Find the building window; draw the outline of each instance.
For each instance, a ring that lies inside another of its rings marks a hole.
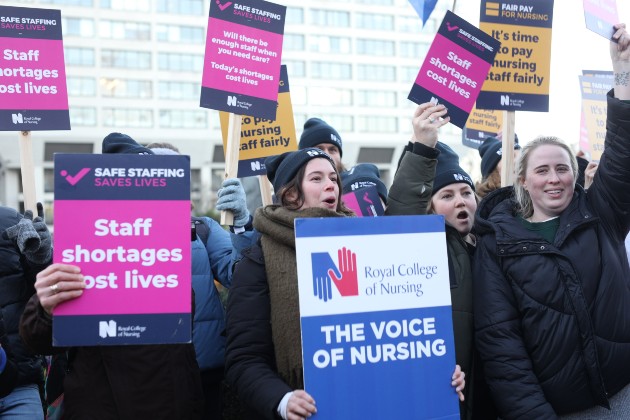
[[[85,66],[90,67],[94,66],[95,62],[95,58],[94,49],[88,48],[64,47],[64,53],[65,61],[66,65],[77,66]]]
[[[359,64],[358,67],[358,79],[368,81],[396,81],[396,68],[392,66],[379,65]]]
[[[399,56],[406,57],[422,59],[428,51],[428,45],[422,43],[402,41],[399,45]]]
[[[306,77],[305,63],[304,61],[290,60],[283,60],[283,62],[287,67],[287,71],[289,79],[289,85],[291,86],[290,82],[292,77]]]
[[[394,30],[394,21],[393,16],[389,16],[376,14],[366,13],[356,13],[355,26],[358,28],[366,29],[385,30]]]
[[[199,27],[168,25],[161,24],[157,26],[156,30],[157,40],[162,42],[185,43],[203,43],[205,40],[204,28]]]
[[[169,0],[157,0],[157,12],[162,13],[186,15],[202,15],[207,12],[204,7],[204,0],[179,0],[175,1]]]
[[[85,38],[92,38],[94,35],[94,22],[92,19],[74,18],[62,18],[62,29],[64,37],[69,36],[75,36]]]
[[[152,82],[144,80],[136,80],[113,78],[101,78],[100,81],[101,92],[104,97],[108,97],[142,99],[152,98]]]
[[[352,69],[350,64],[344,63],[322,62],[311,62],[311,77],[315,79],[324,79],[347,80],[352,79]]]
[[[142,69],[151,69],[151,52],[114,50],[106,49],[101,52],[101,63],[103,67],[110,68]]]
[[[309,87],[308,101],[310,105],[329,106],[352,106],[352,90],[326,87]]]
[[[396,93],[390,91],[368,90],[358,90],[356,93],[357,101],[357,105],[361,106],[372,107],[397,107],[396,98]]]
[[[200,95],[200,86],[198,83],[188,82],[182,82],[160,81],[158,85],[158,95],[160,99],[187,100],[192,100],[199,99]]]
[[[393,56],[395,53],[395,45],[393,41],[388,41],[368,39],[356,39],[357,49],[357,54],[369,55],[374,56]]]
[[[303,35],[289,34],[285,34],[283,40],[283,49],[289,51],[303,51],[305,43]]]
[[[127,0],[101,0],[100,7],[104,9],[108,9],[124,11],[130,11],[147,12],[151,11],[151,4],[152,0],[135,0],[131,1]]]
[[[401,66],[400,77],[402,82],[414,82],[416,79],[419,72],[419,67],[415,67],[403,66],[402,68]]]
[[[352,116],[345,115],[331,114],[321,114],[311,116],[320,118],[336,129],[340,134],[343,139],[344,132],[354,131],[354,120]]]
[[[54,159],[54,153],[87,153],[91,154],[94,153],[94,145],[91,143],[82,143],[78,142],[66,143],[62,143],[46,142],[44,145],[44,161],[48,162],[52,162]]]
[[[202,55],[171,53],[158,53],[158,69],[166,71],[199,72],[203,71],[203,61],[204,59]]]
[[[349,12],[329,10],[315,9],[311,11],[311,24],[322,27],[350,27],[350,16]]]
[[[89,97],[96,96],[96,82],[94,78],[89,77],[67,76],[67,88],[69,96],[76,96],[78,97],[85,96]]]
[[[153,127],[153,114],[151,110],[147,109],[115,108],[103,108],[103,125],[109,127],[149,128]]]
[[[393,5],[393,0],[355,0],[356,3],[363,4],[378,5],[389,6]]]
[[[199,169],[191,169],[190,177],[191,189],[192,192],[200,192],[202,188],[201,175],[201,170]]]
[[[40,0],[39,3],[48,4],[54,4],[71,6],[92,7],[93,5],[93,0]]]
[[[71,126],[84,126],[89,127],[96,126],[97,120],[96,115],[96,108],[92,107],[83,107],[71,106],[69,111]]]
[[[357,162],[362,162],[390,164],[392,161],[395,150],[394,148],[365,147],[361,147],[359,151]],[[381,171],[381,179],[383,174]]]
[[[308,37],[309,50],[314,52],[325,53],[331,53],[346,54],[351,53],[351,41],[349,37],[343,37],[320,35],[313,35]]]
[[[416,33],[420,33],[422,29],[422,21],[416,16],[396,16],[396,30],[401,32]]]
[[[194,110],[159,110],[159,126],[162,128],[176,128],[199,129],[203,129],[208,127],[207,117],[208,113],[204,110],[192,111]]]
[[[218,144],[214,146],[213,152],[212,163],[224,163],[225,161],[223,146],[222,144]],[[219,187],[221,185],[222,179],[219,183]]]
[[[285,22],[287,24],[304,24],[304,11],[302,8],[292,7],[288,6],[286,11]]]
[[[146,23],[129,22],[119,21],[102,20],[99,24],[99,37],[107,39],[132,40],[143,40],[148,41],[151,37],[151,28],[150,24]]]
[[[366,132],[371,133],[375,132],[392,133],[396,133],[398,129],[397,121],[397,117],[389,117],[379,116],[373,115],[375,116],[359,116],[358,129],[361,132]]]
[[[44,169],[44,191],[45,193],[49,193],[54,192],[54,169]]]

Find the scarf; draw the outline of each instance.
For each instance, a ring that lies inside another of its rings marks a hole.
[[[261,241],[265,264],[270,297],[272,335],[277,369],[279,374],[292,389],[304,389],[303,374],[297,267],[296,258],[294,220],[298,218],[331,217],[344,217],[345,215],[331,210],[320,208],[310,208],[298,211],[290,210],[277,205],[270,205],[257,209],[254,221],[254,226],[261,234]]]

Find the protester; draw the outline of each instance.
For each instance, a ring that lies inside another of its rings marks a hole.
[[[261,207],[254,218],[254,226],[262,235],[260,243],[244,253],[246,257],[236,266],[231,292],[228,300],[226,374],[229,381],[235,385],[242,400],[255,412],[250,418],[275,419],[278,415],[284,419],[308,418],[317,411],[313,397],[304,391],[294,229],[294,219],[308,217],[344,217],[354,215],[342,203],[339,197],[341,186],[339,175],[332,158],[317,148],[308,148],[267,159],[268,178],[273,184],[279,204]],[[460,392],[464,385],[463,374],[457,369],[453,384]]]
[[[0,241],[0,252],[2,256],[0,260],[0,335],[0,418],[13,418],[44,419],[44,413],[39,389],[43,384],[43,357],[29,351],[19,335],[19,320],[29,299],[35,291],[34,286],[36,273],[52,262],[52,248],[51,237],[43,217],[43,205],[37,203],[38,216],[33,219],[32,211],[27,210],[23,216],[15,210],[8,207],[0,206],[0,232],[4,232]]]
[[[495,137],[487,137],[481,145],[478,150],[481,157],[481,173],[482,177],[481,181],[476,183],[476,193],[481,199],[489,193],[501,187],[502,151],[502,141]],[[518,142],[518,136],[515,135],[514,150],[514,160],[516,161],[520,153],[521,147]]]
[[[317,148],[327,153],[332,159],[339,173],[343,173],[345,168],[341,160],[343,154],[342,141],[341,137],[335,129],[320,118],[310,118],[305,122],[298,146],[299,149],[311,148],[312,147]]]
[[[35,293],[28,302],[20,323],[20,334],[28,346],[38,353],[53,354],[68,351],[68,369],[64,379],[63,419],[202,419],[203,399],[199,370],[195,357],[193,344],[102,346],[89,346],[66,348],[52,347],[52,314],[55,307],[64,302],[81,298],[85,287],[85,281],[79,266],[56,263],[39,272],[35,285]],[[129,136],[114,132],[103,140],[103,153],[153,154],[150,150],[138,144]]]
[[[460,419],[493,419],[494,408],[483,382],[483,373],[479,368],[475,359],[472,291],[473,287],[471,261],[475,240],[471,232],[477,205],[473,183],[470,177],[460,166],[457,154],[445,144],[438,141],[438,129],[450,121],[445,105],[435,105],[429,102],[418,105],[412,121],[413,129],[413,138],[406,146],[389,193],[386,215],[413,215],[440,214],[445,217],[446,240],[450,282],[456,362],[466,374],[468,385],[464,391],[465,400],[460,404]]]
[[[604,150],[597,174],[587,192],[576,186],[577,164],[571,149],[556,137],[540,137],[527,144],[523,149],[514,186],[500,189],[487,196],[480,205],[475,224],[478,241],[474,267],[474,295],[476,339],[490,388],[502,419],[613,419],[630,418],[630,292],[628,285],[630,269],[626,262],[623,242],[630,229],[630,123],[630,40],[623,23],[616,27],[610,50],[614,74],[614,86],[607,96],[607,130]]]
[[[206,217],[193,218],[194,233],[192,237],[192,284],[195,295],[195,310],[192,335],[197,361],[199,365],[204,396],[204,419],[220,419],[222,415],[222,383],[224,375],[225,347],[225,313],[214,280],[218,281],[223,287],[230,288],[234,263],[240,258],[243,249],[253,245],[252,220],[245,202],[245,193],[238,179],[226,179],[219,191],[218,209],[231,211],[234,216],[232,231],[240,232],[230,234],[213,219]],[[179,150],[170,143],[152,143],[147,146],[156,155],[179,155]]]

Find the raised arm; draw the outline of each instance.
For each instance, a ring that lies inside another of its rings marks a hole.
[[[388,194],[388,205],[386,211],[386,215],[420,215],[425,214],[431,197],[436,164],[439,151],[435,149],[438,139],[438,129],[450,121],[449,117],[443,118],[447,111],[443,105],[434,105],[430,102],[419,105],[416,109],[412,118],[413,136],[401,160],[393,182]]]
[[[630,100],[630,37],[623,22],[615,25],[616,32],[614,33],[613,38],[616,42],[611,41],[610,46],[610,53],[612,62],[614,77],[614,93],[615,97],[621,100]]]

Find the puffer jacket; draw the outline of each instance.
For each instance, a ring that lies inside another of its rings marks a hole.
[[[607,130],[605,148],[596,177],[588,193],[578,186],[569,205],[559,217],[559,226],[553,243],[546,242],[539,234],[527,230],[515,215],[512,187],[503,188],[488,195],[479,206],[475,221],[475,229],[478,239],[474,268],[474,304],[477,347],[485,364],[486,376],[502,419],[556,419],[557,415],[583,410],[596,405],[608,406],[608,399],[630,382],[630,273],[623,242],[630,225],[630,105],[611,97],[609,92]]]
[[[228,289],[231,285],[233,266],[241,256],[242,249],[249,246],[255,242],[252,238],[253,233],[249,231],[238,235],[239,241],[232,241],[230,235],[235,236],[236,234],[228,232],[214,220],[207,217],[199,218],[199,222],[205,224],[208,229],[208,235],[206,243],[197,235],[192,242],[192,284],[195,294],[195,315],[193,321],[193,342],[199,367],[202,371],[208,369],[220,368],[224,365],[225,347],[225,313],[213,280],[218,281]]]
[[[20,337],[19,332],[19,319],[30,297],[35,293],[34,286],[36,273],[45,267],[30,264],[20,252],[14,241],[4,238],[0,235],[0,343],[7,356],[7,365],[0,387],[0,398],[9,394],[17,386],[43,383],[42,358],[29,351]],[[4,232],[8,228],[18,223],[22,219],[22,215],[12,208],[0,206],[0,233]]]

